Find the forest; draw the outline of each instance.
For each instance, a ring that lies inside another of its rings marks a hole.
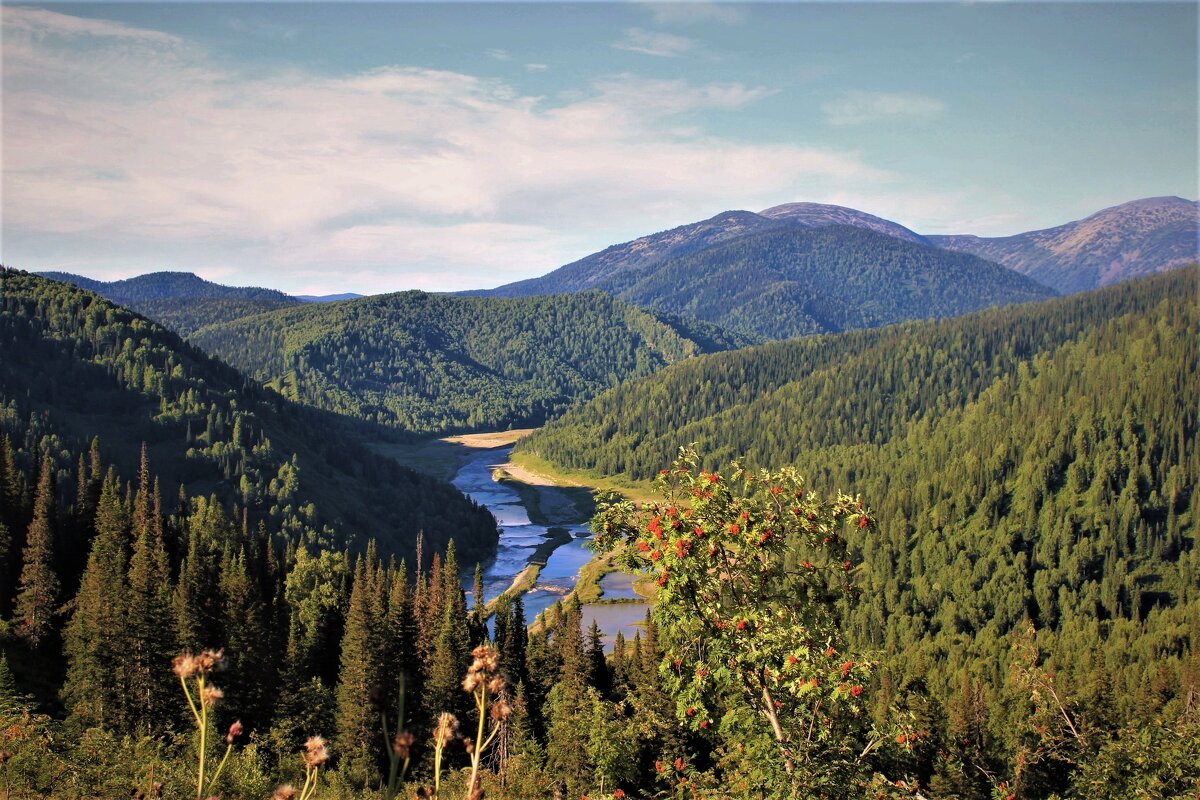
[[[425,434],[531,426],[562,413],[568,406],[626,379],[648,375],[665,365],[711,349],[728,349],[741,341],[701,322],[684,323],[667,316],[659,317],[598,292],[522,299],[490,299],[408,292],[334,303],[305,305],[201,328],[188,340],[297,402],[363,420]]]
[[[994,306],[1049,298],[1055,292],[1020,274],[974,256],[946,251],[860,228],[838,225],[814,229],[783,229],[751,234],[641,268],[622,271],[596,285],[627,302],[650,308],[661,308],[714,323],[743,335],[774,339],[886,325],[910,319],[951,316]]]
[[[947,798],[990,800],[1195,796],[1200,784],[1200,554],[1196,546],[1196,409],[1178,398],[1200,396],[1196,305],[1179,301],[1198,280],[1196,268],[1045,303],[678,359],[566,413],[520,446],[527,458],[637,481],[655,501],[600,498],[595,546],[655,585],[655,607],[632,640],[583,629],[578,601],[562,602],[531,628],[519,598],[483,596],[481,571],[496,522],[446,486],[373,457],[360,442],[382,428],[287,401],[158,326],[87,291],[5,270],[0,369],[0,778],[11,798],[431,798]],[[381,483],[402,500],[377,506]],[[461,576],[476,573],[470,604]]]

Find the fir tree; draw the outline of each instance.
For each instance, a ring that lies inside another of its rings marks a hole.
[[[447,547],[445,564],[441,571],[442,581],[440,596],[444,598],[440,626],[437,633],[428,670],[428,680],[425,693],[430,711],[449,711],[462,719],[466,718],[468,695],[461,690],[461,683],[470,662],[470,635],[464,591],[459,583],[456,555],[453,540]]]
[[[55,525],[55,496],[53,466],[49,453],[45,453],[42,462],[33,509],[33,518],[30,524],[23,553],[23,564],[14,613],[18,635],[35,649],[47,641],[53,632],[53,617],[59,592],[59,580],[54,569]]]
[[[126,652],[126,622],[119,599],[128,596],[127,576],[129,552],[129,517],[121,499],[115,476],[111,472],[101,489],[95,520],[96,532],[65,636],[64,648],[68,664],[67,678],[63,688],[63,700],[70,714],[87,726],[99,726],[117,730],[124,729],[129,701],[117,667]]]
[[[175,703],[174,677],[169,669],[177,638],[172,622],[170,591],[170,574],[163,542],[162,519],[158,512],[157,484],[151,482],[147,451],[143,444],[137,491],[133,505],[133,545],[128,576],[129,591],[126,627],[129,637],[127,654],[124,660],[126,684],[134,710],[136,727],[148,731],[161,722]]]
[[[378,733],[380,678],[378,671],[381,659],[380,639],[377,633],[381,620],[375,617],[372,600],[372,568],[361,556],[356,563],[342,641],[339,677],[337,688],[336,741],[342,767],[354,785],[371,785],[378,777],[374,752]]]

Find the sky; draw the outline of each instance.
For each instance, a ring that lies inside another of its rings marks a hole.
[[[1058,225],[1128,200],[1161,195],[1197,196],[1197,3],[1174,3],[346,3],[5,4],[0,10],[0,263],[30,271],[63,270],[109,281],[157,270],[190,271],[226,285],[264,285],[297,294],[486,288],[541,274],[613,244],[736,209],[757,210],[792,201],[834,202],[897,221],[921,233],[1003,235]]]

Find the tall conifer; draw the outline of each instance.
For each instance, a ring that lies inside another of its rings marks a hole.
[[[14,614],[19,636],[35,649],[43,644],[53,632],[53,617],[59,593],[59,580],[54,568],[55,524],[55,497],[53,467],[49,452],[43,457],[33,509],[33,517],[29,527],[22,559],[23,564]]]
[[[151,483],[147,450],[143,444],[137,489],[133,505],[133,548],[130,560],[127,626],[130,646],[125,660],[127,689],[134,704],[137,727],[147,731],[157,727],[174,705],[174,677],[169,670],[177,636],[172,623],[169,570],[162,537],[162,521],[158,512],[157,483]]]
[[[126,654],[126,622],[119,599],[128,596],[127,577],[130,518],[122,502],[115,476],[111,473],[103,485],[97,506],[94,537],[70,622],[66,628],[64,647],[68,663],[67,678],[63,688],[63,700],[70,713],[85,725],[122,730],[126,719],[125,710],[129,703],[118,666]]]

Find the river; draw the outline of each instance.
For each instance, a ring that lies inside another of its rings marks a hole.
[[[537,547],[549,538],[549,527],[532,523],[518,492],[493,480],[493,471],[508,461],[511,447],[479,451],[459,470],[452,482],[459,490],[490,510],[497,520],[500,532],[495,558],[483,567],[484,599],[494,598],[509,587],[517,575],[526,568]],[[527,622],[532,623],[536,616],[569,594],[575,586],[580,570],[594,555],[587,546],[591,534],[585,521],[560,526],[569,530],[571,539],[553,550],[539,574],[536,584],[523,597]],[[606,636],[606,645],[610,648],[618,629],[631,639],[649,606],[643,602],[588,604],[583,607],[583,627],[589,629],[594,619]],[[600,583],[606,598],[639,598],[632,588],[631,576],[610,572]],[[467,568],[462,582],[473,605],[473,566]]]

